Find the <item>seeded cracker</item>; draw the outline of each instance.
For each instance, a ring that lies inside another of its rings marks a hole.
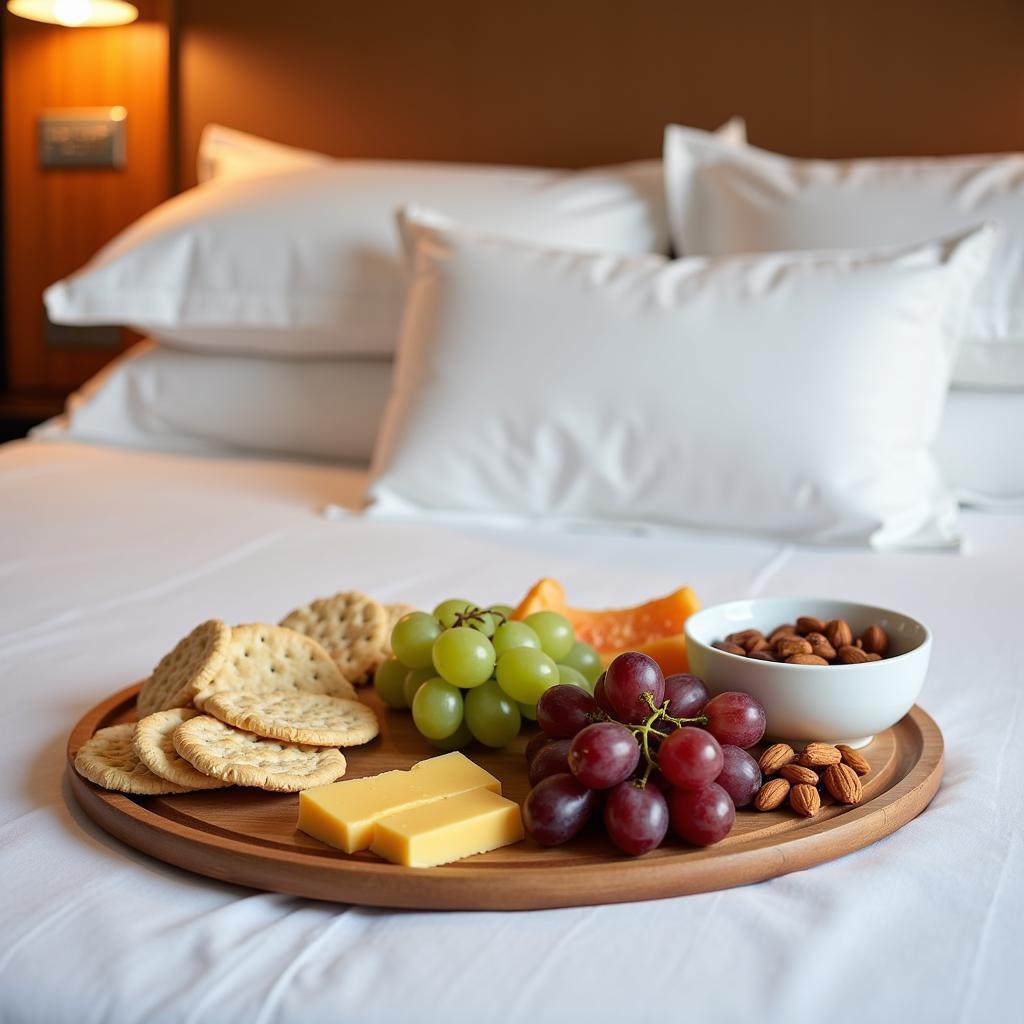
[[[198,691],[207,685],[221,667],[231,634],[230,628],[220,620],[212,619],[198,626],[175,646],[173,650],[163,657],[141,689],[137,703],[139,718],[144,717],[156,711],[176,707],[187,707]]]
[[[202,708],[206,700],[215,693],[240,690],[256,692],[286,691],[328,694],[355,700],[355,691],[327,652],[315,641],[291,629],[263,624],[247,624],[232,628],[223,663],[215,676],[194,698],[195,705]]]
[[[363,744],[374,738],[379,730],[377,718],[372,709],[359,702],[323,695],[283,692],[262,694],[242,691],[218,693],[206,700],[204,710],[221,721],[260,736],[296,743],[321,746],[345,747]]]
[[[172,738],[174,731],[184,722],[195,717],[200,713],[192,709],[174,708],[154,713],[139,721],[135,727],[133,741],[135,752],[139,759],[154,775],[192,790],[215,789],[224,787],[229,784],[201,773],[178,754],[173,745]]]
[[[106,789],[134,795],[155,795],[189,792],[188,788],[162,778],[152,773],[148,767],[139,760],[133,745],[134,722],[99,729],[78,751],[75,758],[75,768],[83,777]]]
[[[383,605],[362,593],[352,591],[339,593],[332,597],[319,599],[290,613],[282,620],[281,625],[286,626],[314,639],[328,651],[345,677],[354,683],[361,684],[369,681],[370,675],[383,658],[389,634],[389,616]]]
[[[230,783],[279,792],[293,792],[332,782],[344,775],[346,768],[345,758],[339,750],[284,743],[236,729],[210,716],[202,715],[181,724],[173,735],[173,744],[178,753],[200,771]]]

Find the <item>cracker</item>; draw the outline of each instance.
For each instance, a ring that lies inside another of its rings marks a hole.
[[[335,781],[345,773],[346,762],[341,750],[285,743],[236,729],[211,716],[200,715],[185,722],[176,729],[172,738],[175,749],[185,760],[204,773],[234,784],[279,792],[294,792]]]
[[[194,703],[201,708],[209,697],[218,692],[243,690],[258,692],[285,690],[296,692],[324,693],[355,700],[355,691],[327,652],[314,640],[288,628],[263,624],[247,624],[232,628],[223,663],[214,677],[194,697]]]
[[[138,713],[140,718],[161,710],[189,705],[198,691],[208,684],[222,665],[230,637],[230,628],[220,620],[212,619],[198,626],[161,659],[148,680],[144,683],[137,700]]]
[[[154,713],[136,723],[133,739],[133,744],[137,757],[154,775],[191,790],[215,789],[225,787],[228,783],[200,772],[180,756],[174,748],[172,740],[173,732],[184,722],[196,717],[200,712],[187,708],[173,708]]]
[[[359,702],[323,695],[290,692],[258,693],[242,691],[229,691],[215,695],[206,700],[204,710],[221,721],[263,737],[316,746],[346,747],[363,744],[376,737],[380,729],[374,710]]]
[[[155,775],[137,756],[132,741],[135,723],[126,723],[100,729],[78,749],[75,759],[75,769],[86,779],[106,789],[134,795],[154,795],[189,792],[188,788]]]
[[[369,682],[372,672],[384,657],[385,645],[389,637],[389,616],[383,605],[360,592],[353,591],[338,593],[331,597],[316,600],[290,613],[280,623],[314,639],[329,652],[346,678],[357,684]]]

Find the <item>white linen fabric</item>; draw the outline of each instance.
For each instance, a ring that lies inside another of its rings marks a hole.
[[[962,504],[992,511],[1024,511],[1024,396],[1023,392],[955,389],[949,393],[940,430],[934,446],[935,456],[942,472]]]
[[[690,256],[776,250],[841,248],[911,243],[993,221],[1003,226],[1002,243],[979,290],[965,328],[965,336],[953,380],[964,386],[1024,389],[1024,154],[926,158],[859,159],[838,161],[793,159],[749,146],[723,146],[712,136],[675,125],[666,128],[664,156],[668,207],[675,249]]]
[[[315,514],[326,502],[352,502],[363,484],[362,474],[334,468],[189,458],[69,445],[19,443],[0,448],[0,715],[0,864],[4,879],[0,925],[0,1020],[57,1024],[359,1022],[363,1024],[606,1021],[637,1020],[637,986],[621,982],[621,966],[652,957],[658,979],[647,998],[660,1014],[704,1022],[785,1021],[790,1024],[932,1021],[942,1023],[1016,1019],[1024,916],[1024,682],[1017,642],[1024,557],[1024,517],[963,515],[971,555],[796,548],[776,542],[677,535],[657,538],[449,528],[421,523],[385,524],[350,515],[332,523]],[[78,810],[64,783],[66,737],[87,708],[150,670],[160,654],[199,620],[269,620],[315,595],[348,586],[427,607],[451,593],[512,602],[543,574],[559,577],[579,605],[622,606],[691,582],[705,603],[758,595],[836,595],[904,610],[930,625],[937,647],[920,701],[946,735],[946,780],[922,816],[883,841],[831,863],[756,885],[656,902],[513,914],[400,912],[314,902],[254,891],[189,874],[136,853],[99,830]]]
[[[269,453],[368,463],[388,398],[393,368],[391,359],[296,359],[186,352],[144,340],[116,359],[69,398],[64,415],[36,429],[38,438],[98,442],[153,450],[194,454]]]
[[[801,253],[669,261],[661,257],[623,258],[547,249],[452,228],[428,213],[412,211],[403,219],[413,257],[413,274],[394,386],[375,455],[370,497],[380,515],[456,514],[625,525],[684,526],[762,533],[806,542],[935,545],[955,544],[955,507],[928,451],[939,422],[962,317],[991,250],[992,230],[985,228],[962,238],[893,252]]]
[[[196,163],[197,179],[200,184],[213,179],[239,178],[255,174],[275,173],[284,170],[331,164],[331,158],[321,153],[285,145],[216,124],[205,125],[201,135]]]

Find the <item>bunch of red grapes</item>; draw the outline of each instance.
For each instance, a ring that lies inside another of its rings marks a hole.
[[[573,685],[558,685],[544,692],[537,705],[537,720],[542,730],[525,749],[532,788],[522,808],[527,834],[543,845],[562,844],[577,835],[600,808],[606,832],[618,848],[630,855],[640,855],[660,846],[670,827],[675,835],[697,846],[708,846],[726,837],[735,821],[736,809],[750,803],[763,782],[758,762],[745,750],[760,741],[765,731],[765,708],[745,692],[724,692],[711,699],[703,681],[691,674],[664,676],[656,661],[636,651],[619,655],[596,683],[594,696]]]

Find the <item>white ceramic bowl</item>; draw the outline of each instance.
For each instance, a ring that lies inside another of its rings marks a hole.
[[[898,612],[853,602],[811,598],[767,598],[734,601],[713,606],[689,616],[684,627],[690,671],[703,679],[712,694],[733,690],[750,693],[766,707],[767,737],[777,740],[842,742],[854,747],[866,745],[875,735],[899,721],[912,708],[924,683],[931,651],[931,633],[924,624]],[[889,656],[879,661],[848,665],[807,666],[750,659],[713,648],[711,644],[732,633],[755,627],[767,635],[782,623],[793,623],[803,614],[825,620],[846,619],[856,636],[871,624],[882,626],[890,637]]]

